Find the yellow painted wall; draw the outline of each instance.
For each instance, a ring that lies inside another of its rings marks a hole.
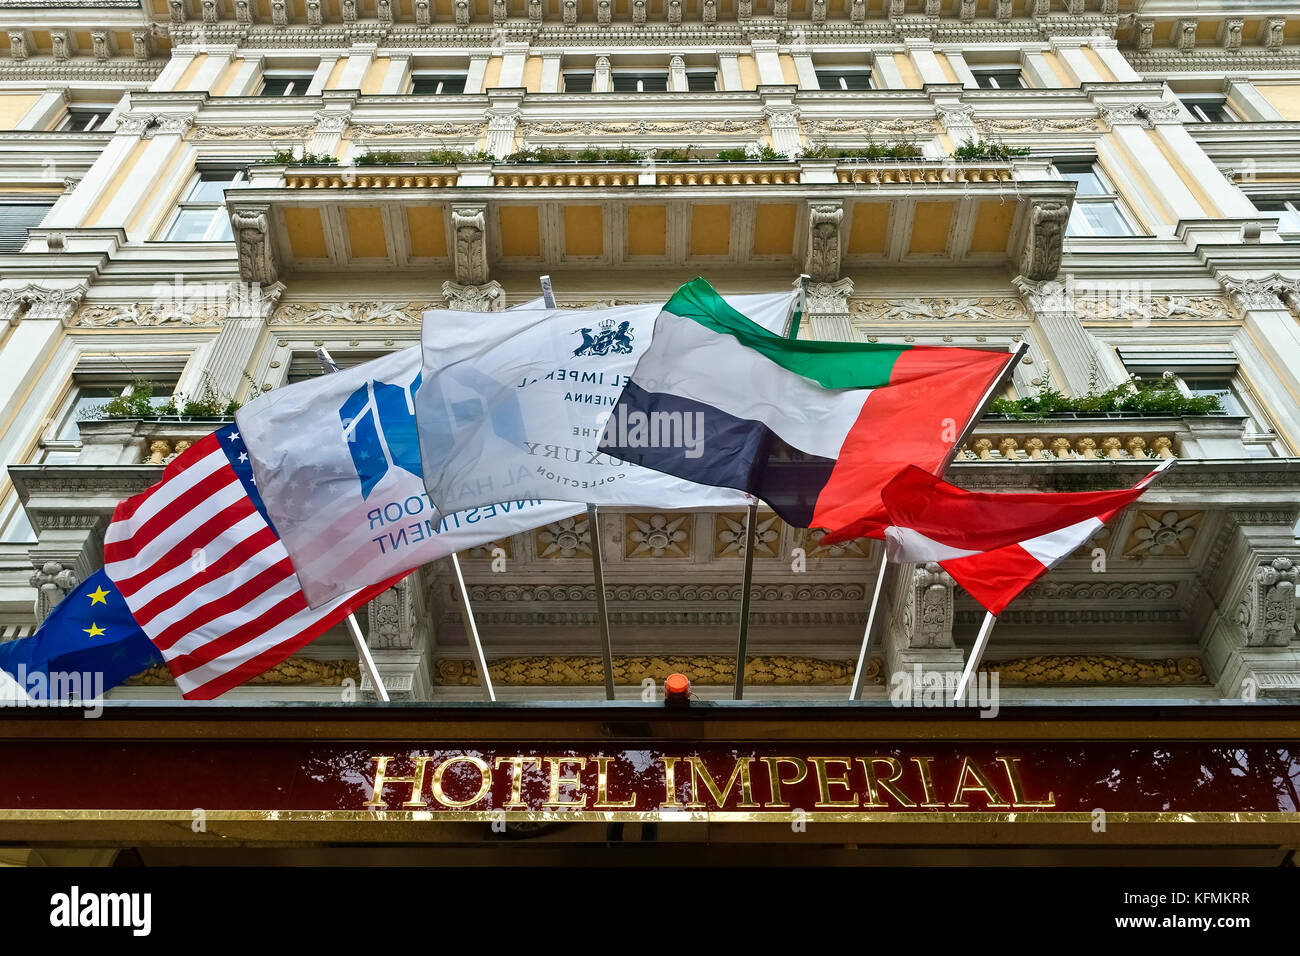
[[[346,57],[340,57],[333,66],[323,88],[326,89],[335,89],[339,88],[340,79],[347,62]]]
[[[604,253],[604,238],[603,209],[597,205],[582,205],[566,204],[563,208],[565,244],[566,255],[572,257],[601,257]]]
[[[538,208],[534,206],[503,206],[498,210],[502,253],[506,257],[537,257],[541,255]]]
[[[799,85],[798,73],[793,56],[786,54],[780,54],[778,58],[780,63],[784,83],[797,86]]]
[[[226,96],[234,78],[245,62],[243,58],[232,58],[231,64],[220,74],[210,90],[212,96]]]
[[[366,94],[377,94],[381,91],[383,82],[391,63],[391,57],[375,57],[368,68],[362,82],[361,93]]]
[[[755,90],[758,83],[758,70],[754,56],[749,54],[743,54],[737,57],[737,61],[742,90]]]
[[[1285,120],[1300,120],[1300,85],[1282,84],[1266,84],[1254,81],[1255,88],[1281,115]]]
[[[193,59],[178,79],[172,91],[189,91],[196,75],[209,56],[204,53],[194,55]]]
[[[539,56],[529,56],[526,61],[521,82],[528,92],[541,92],[543,58]]]
[[[941,52],[936,54],[937,61],[947,80],[954,83],[960,82],[955,71],[946,54]]]
[[[848,253],[858,255],[876,255],[885,253],[888,248],[888,229],[892,204],[883,202],[854,202],[852,209]]]
[[[385,258],[389,254],[385,233],[382,212],[378,207],[359,207],[347,206],[345,212],[345,220],[348,231],[350,253],[353,258]]]
[[[791,255],[793,251],[794,236],[797,208],[794,204],[761,203],[756,206],[754,236],[752,253],[756,256]]]
[[[492,57],[488,62],[484,75],[483,86],[484,91],[492,88],[498,86],[503,62],[503,57]]]
[[[423,258],[443,258],[447,256],[446,234],[444,212],[441,207],[409,207],[406,211],[410,242],[411,256]]]
[[[630,205],[627,210],[627,256],[648,256],[663,257],[666,252],[666,207],[661,205]]]
[[[82,224],[89,226],[96,225],[116,194],[130,177],[134,167],[145,150],[150,145],[150,141],[138,140],[102,191],[98,199],[88,212]]]
[[[995,253],[1004,251],[1008,243],[1011,227],[1016,213],[1017,203],[986,200],[979,204],[971,240],[970,253]]]
[[[1041,55],[1051,71],[1056,78],[1059,85],[1065,88],[1077,87],[1078,85],[1070,76],[1068,72],[1055,53],[1051,52],[1044,52]]]
[[[1085,46],[1080,48],[1085,58],[1098,74],[1105,81],[1115,81],[1114,74],[1097,53],[1089,47]]]
[[[1185,166],[1181,160],[1158,130],[1147,130],[1147,135],[1160,150],[1205,213],[1208,218],[1219,218],[1222,213],[1197,180]]]
[[[9,130],[14,129],[19,121],[24,117],[40,98],[40,93],[0,93],[0,129]]]
[[[900,73],[904,88],[913,89],[920,89],[922,85],[920,76],[910,56],[904,53],[895,53],[893,56],[896,66]]]
[[[729,253],[730,243],[731,206],[713,204],[711,205],[694,205],[691,210],[690,255],[697,256],[724,256]]]
[[[953,212],[953,202],[924,201],[916,204],[908,253],[921,255],[942,253],[946,251],[950,226]]]
[[[323,259],[328,257],[328,250],[324,234],[320,209],[313,207],[289,207],[284,209],[284,218],[292,255],[299,259]]]

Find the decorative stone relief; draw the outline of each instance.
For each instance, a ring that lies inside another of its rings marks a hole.
[[[186,0],[167,0],[167,4],[170,22],[179,24],[183,23],[187,20],[188,14]]]
[[[489,663],[488,670],[494,684],[500,686],[602,686],[604,679],[603,660],[598,656],[585,655],[547,656],[502,657]],[[645,656],[615,655],[612,662],[615,684],[636,686],[648,679],[661,682],[674,672],[691,674],[692,683],[701,686],[731,686],[734,682],[735,658],[727,655],[670,655]],[[846,686],[852,682],[855,661],[784,655],[758,655],[745,658],[745,683],[750,686]],[[481,682],[473,661],[442,658],[436,661],[434,681],[437,686],[479,686]],[[873,657],[867,669],[866,684],[883,684],[881,660]]]
[[[996,0],[995,9],[995,18],[1000,21],[1011,20],[1013,13],[1013,6],[1014,0]]]
[[[377,0],[376,5],[376,10],[377,18],[381,24],[392,24],[394,20],[391,0]]]
[[[826,534],[824,529],[796,529],[798,546],[804,547],[808,557],[821,558],[840,558],[844,557],[865,558],[870,556],[870,539],[859,538],[828,544],[821,543]]]
[[[435,122],[391,123],[355,124],[350,128],[356,137],[447,137],[451,136],[466,137],[479,137],[486,131],[486,124],[481,122]]]
[[[1139,52],[1147,52],[1151,50],[1153,45],[1154,29],[1154,21],[1150,20],[1142,20],[1137,22],[1137,39],[1136,44]]]
[[[19,30],[11,30],[8,34],[10,45],[10,57],[16,61],[21,62],[27,59],[28,55],[26,36],[25,31]]]
[[[410,604],[409,579],[405,579],[380,594],[368,603],[369,623],[368,645],[374,649],[410,649],[415,645],[414,618]]]
[[[1266,22],[1265,47],[1271,49],[1277,49],[1282,47],[1285,41],[1285,34],[1286,18],[1269,18]]]
[[[852,279],[845,278],[834,282],[810,282],[807,291],[805,312],[809,314],[822,314],[847,315],[849,311],[849,300],[853,290]]]
[[[1285,276],[1276,272],[1263,277],[1240,276],[1228,274],[1219,275],[1219,282],[1242,311],[1259,310],[1277,310],[1285,304],[1294,309],[1300,296],[1300,276]]]
[[[732,513],[717,513],[716,518],[713,557],[743,556],[745,551],[747,512]],[[780,524],[776,514],[764,514],[761,510],[757,517],[755,536],[755,556],[774,557],[778,555]]]
[[[252,24],[254,20],[253,5],[252,0],[234,0],[234,5],[236,22],[242,26],[247,26]],[[344,0],[344,4],[354,4],[355,0]]]
[[[545,121],[523,122],[519,123],[519,132],[525,137],[604,133],[631,136],[683,133],[717,133],[758,134],[764,132],[766,124],[758,120],[699,120],[655,122],[639,121]]]
[[[65,30],[50,30],[51,44],[51,51],[55,60],[65,60],[71,55],[71,44],[69,32]]]
[[[568,558],[591,554],[591,539],[588,514],[562,519],[534,531],[535,548],[539,558]]]
[[[359,662],[355,660],[321,660],[305,658],[291,658],[245,681],[245,684],[271,686],[340,686],[346,678],[358,683],[361,679]],[[165,664],[160,664],[124,681],[127,686],[174,686],[175,679]]]
[[[62,288],[50,288],[31,283],[23,287],[0,289],[0,321],[15,322],[21,319],[38,320],[57,320],[68,324],[88,289],[85,284]]]
[[[263,140],[290,139],[301,141],[311,134],[315,128],[315,124],[301,124],[288,126],[245,125],[241,126],[218,126],[196,125],[191,128],[186,137],[190,140]]]
[[[188,306],[183,303],[172,305],[125,303],[109,305],[84,305],[77,309],[73,324],[78,326],[104,328],[179,325],[208,326],[220,324],[225,320],[227,309],[223,306]]]
[[[1055,278],[1060,268],[1065,227],[1069,214],[1069,204],[1057,201],[1033,202],[1030,214],[1029,231],[1021,257],[1020,272],[1028,278],[1038,280]]]
[[[667,21],[670,27],[680,27],[682,20],[682,5],[681,0],[667,0]]]
[[[527,0],[527,13],[529,21],[534,24],[540,24],[543,19],[543,5],[541,0]]]
[[[959,18],[963,21],[970,21],[975,18],[976,12],[977,0],[960,0],[959,9]]]
[[[899,623],[908,648],[950,648],[954,646],[952,634],[954,580],[936,562],[914,568],[912,578],[898,613]]]
[[[454,11],[455,23],[457,27],[465,28],[470,25],[470,18],[471,12],[468,0],[456,0],[454,7]]]
[[[482,312],[502,311],[505,307],[505,298],[504,291],[500,284],[494,280],[481,285],[464,285],[445,280],[442,286],[442,292],[448,308],[461,311]]]
[[[1282,556],[1257,568],[1237,611],[1237,623],[1245,630],[1247,646],[1286,646],[1295,638],[1297,617],[1296,589],[1300,571],[1292,558]]]
[[[866,14],[866,0],[850,0],[850,22],[856,24],[861,24],[865,22]]]
[[[562,20],[566,27],[575,27],[578,19],[578,7],[577,0],[564,0],[562,8]]]
[[[271,21],[273,26],[279,28],[283,28],[287,27],[289,17],[288,4],[287,0],[270,0],[271,16]],[[380,5],[386,5],[387,0],[379,0]]]
[[[107,60],[110,55],[110,40],[108,32],[98,30],[91,32],[92,48],[92,53],[95,59],[102,61]]]
[[[1027,116],[1004,117],[982,116],[975,118],[976,125],[982,130],[992,133],[1045,132],[1078,132],[1091,131],[1097,128],[1096,116],[1077,116],[1061,117]]]
[[[486,204],[470,205],[453,205],[451,210],[454,239],[454,264],[457,283],[464,285],[480,285],[488,280],[488,266],[485,230]]]
[[[43,621],[50,612],[66,595],[80,584],[80,579],[73,570],[57,562],[47,560],[29,578],[30,585],[37,589],[38,594],[35,609],[35,614],[38,624]]]
[[[632,5],[633,25],[637,27],[644,27],[646,22],[647,10],[647,5],[646,0],[632,0]]]
[[[833,119],[823,119],[805,116],[801,118],[803,128],[807,133],[828,134],[848,134],[869,136],[873,134],[926,135],[934,133],[936,129],[935,120],[931,118],[919,119],[905,119],[901,118],[884,121],[837,117]]]
[[[624,557],[632,558],[690,557],[692,552],[692,516],[688,514],[629,514],[624,515]]]
[[[707,26],[712,26],[716,24],[717,20],[717,5],[716,0],[704,0],[702,7],[702,22]]]
[[[1229,18],[1224,21],[1222,44],[1225,50],[1240,50],[1244,25],[1244,20],[1240,18]]]
[[[988,322],[1027,322],[1028,318],[1024,305],[1013,297],[912,297],[914,298],[855,299],[850,302],[850,312],[869,321],[910,321],[929,319],[946,321],[971,319]]]
[[[443,308],[444,304],[426,301],[388,302],[371,301],[330,303],[302,302],[286,302],[277,309],[271,321],[276,324],[364,324],[419,325],[426,310]]]
[[[826,0],[813,0],[811,20],[814,24],[823,24],[826,22],[827,8]]]
[[[812,280],[823,283],[834,283],[840,278],[841,246],[839,231],[843,218],[843,203],[839,201],[816,201],[809,206],[809,225],[808,246],[805,269]]]
[[[431,24],[431,4],[430,0],[415,0],[415,15],[416,25],[421,28],[428,28]]]
[[[1163,512],[1139,511],[1125,545],[1124,554],[1129,557],[1163,556],[1167,557],[1188,555],[1204,515],[1203,511],[1182,511],[1168,510]]]
[[[981,672],[997,673],[1000,684],[1006,686],[1108,686],[1117,684],[1135,686],[1202,685],[1209,683],[1200,660],[1196,657],[1151,659],[1143,659],[1106,655],[1037,655],[1021,659],[988,661],[980,667]]]
[[[600,0],[597,4],[597,21],[599,26],[604,27],[609,27],[611,23],[612,11],[612,0]]]
[[[278,266],[269,227],[269,211],[267,207],[243,207],[235,206],[231,213],[232,228],[237,242],[238,255],[241,278],[247,281],[268,284],[278,281]]]

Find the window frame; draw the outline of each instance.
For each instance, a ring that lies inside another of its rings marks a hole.
[[[980,89],[994,90],[1029,89],[1023,67],[1017,63],[1007,63],[1005,64],[982,64],[968,67],[976,82],[976,87]],[[997,81],[997,74],[1014,74],[1017,81],[1016,85],[1001,86]],[[987,86],[980,82],[981,78],[985,78],[991,81]]]
[[[595,70],[572,69],[574,70],[564,70],[561,74],[561,92],[565,93],[584,94],[595,92],[596,72]],[[570,76],[582,76],[588,78],[590,82],[585,89],[571,90],[568,87]]]
[[[316,71],[290,68],[271,68],[262,70],[261,79],[261,84],[255,96],[265,98],[277,98],[306,95],[315,76]],[[266,93],[267,81],[271,79],[286,79],[291,80],[284,93]],[[293,81],[306,77],[306,82],[302,84],[302,89],[298,90]]]
[[[1242,121],[1241,117],[1232,109],[1225,95],[1219,94],[1191,93],[1187,94],[1175,94],[1185,110],[1194,117],[1194,122],[1201,123],[1237,123]],[[1204,105],[1212,105],[1222,110],[1227,118],[1211,118],[1205,113]]]
[[[40,434],[36,449],[29,462],[33,464],[67,464],[72,462],[50,461],[50,455],[80,454],[83,444],[78,434],[77,438],[60,437],[69,425],[81,420],[77,415],[82,399],[96,399],[102,405],[118,397],[127,397],[134,393],[136,379],[146,378],[156,387],[168,387],[170,391],[153,395],[153,401],[165,404],[176,398],[181,372],[143,375],[130,375],[97,371],[83,370],[73,373],[70,385],[57,404],[57,412],[50,416],[49,423]],[[91,391],[107,390],[117,389],[117,393],[100,396],[86,394]]]
[[[714,68],[687,68],[685,72],[687,84],[685,92],[719,92],[719,71]],[[711,79],[712,83],[712,88],[708,90],[695,90],[691,89],[691,77],[708,75]]]
[[[61,132],[96,132],[110,117],[117,104],[105,104],[75,103],[68,106],[63,117],[54,131]],[[73,117],[80,114],[92,114],[96,119],[86,127],[79,129],[73,128],[72,123]]]
[[[1254,195],[1248,194],[1248,197],[1259,212],[1264,214],[1277,213],[1289,214],[1295,219],[1294,224],[1296,229],[1283,229],[1284,216],[1279,216],[1278,225],[1278,236],[1287,241],[1300,241],[1300,195],[1288,196]],[[1280,204],[1286,208],[1282,210],[1272,210],[1261,208],[1260,203]]]
[[[661,71],[640,69],[617,69],[610,72],[610,91],[615,93],[630,94],[656,94],[670,92],[670,72],[667,68]],[[618,77],[635,77],[637,85],[635,90],[618,89]],[[645,80],[652,77],[656,79],[662,78],[664,88],[660,90],[644,90],[643,85]]]
[[[1052,174],[1063,181],[1073,181],[1066,179],[1065,172],[1075,172],[1067,167],[1086,167],[1096,179],[1103,192],[1090,194],[1082,194],[1076,191],[1065,233],[1066,239],[1091,238],[1123,238],[1143,235],[1135,220],[1107,174],[1096,158],[1061,157],[1051,161]],[[1076,220],[1075,212],[1084,205],[1111,206],[1128,231],[1119,233],[1100,233],[1092,231],[1082,213]],[[1087,232],[1071,232],[1077,222],[1087,228]]]
[[[819,90],[835,92],[861,92],[877,89],[873,68],[869,66],[847,66],[829,65],[819,66],[814,64],[813,72],[817,79]],[[852,89],[846,85],[845,78],[850,75],[859,76],[866,75],[866,87],[859,89]],[[823,84],[823,76],[835,75],[839,86],[828,87]]]
[[[162,241],[177,242],[233,242],[233,237],[228,238],[223,235],[229,228],[228,217],[223,220],[219,214],[225,210],[224,200],[217,202],[189,198],[203,181],[204,174],[223,173],[232,173],[228,188],[248,184],[248,168],[212,164],[198,166],[188,182],[184,192],[184,198],[178,200],[174,210],[162,232]],[[211,219],[201,238],[195,239],[176,238],[171,235],[185,213],[190,211],[210,211]]]
[[[444,69],[421,69],[412,69],[410,76],[411,88],[408,95],[435,96],[449,96],[464,95],[468,79],[468,71],[460,71]],[[418,79],[436,78],[440,87],[447,79],[458,79],[460,83],[460,89],[454,93],[444,92],[441,88],[431,92],[418,92],[415,87]]]

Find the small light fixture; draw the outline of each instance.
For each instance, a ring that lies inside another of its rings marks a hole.
[[[684,674],[674,673],[669,675],[665,682],[665,703],[671,705],[684,705],[689,703],[690,693],[690,681]]]

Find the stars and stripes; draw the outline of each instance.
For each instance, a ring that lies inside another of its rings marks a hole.
[[[288,554],[265,512],[237,426],[231,424],[203,438],[168,465],[160,483],[118,505],[105,537],[105,571],[121,592],[136,621],[160,651],[186,699],[211,699],[282,661],[353,610],[393,584],[391,580],[341,596],[314,609],[309,607]]]

